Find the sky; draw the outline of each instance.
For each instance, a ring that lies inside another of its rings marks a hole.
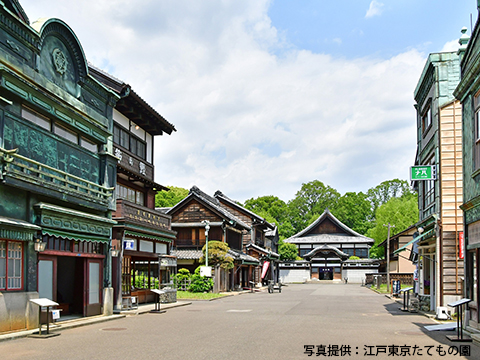
[[[414,165],[416,146],[416,118],[413,93],[429,53],[457,50],[461,27],[466,26],[471,33],[471,22],[477,19],[477,2],[473,0],[138,0],[86,0],[69,2],[62,0],[19,0],[31,22],[39,18],[59,18],[68,24],[78,37],[89,62],[127,83],[177,129],[170,135],[157,136],[155,142],[155,181],[163,185],[190,188],[194,185],[212,195],[217,190],[238,201],[274,194],[284,201],[292,200],[303,183],[319,180],[342,193],[366,191],[384,181],[397,178],[408,180],[410,166]]]

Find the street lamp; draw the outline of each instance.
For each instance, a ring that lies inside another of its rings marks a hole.
[[[209,221],[207,220],[203,220],[202,223],[205,224],[205,228],[206,244],[206,266],[208,266],[208,234],[210,227]]]

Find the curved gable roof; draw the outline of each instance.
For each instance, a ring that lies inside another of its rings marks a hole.
[[[322,245],[324,246],[317,247],[308,253],[303,256],[307,259],[320,255],[323,257],[338,257],[344,260],[348,259],[349,255],[343,252],[339,249],[333,246],[327,245]]]
[[[330,243],[353,242],[374,243],[374,240],[358,233],[351,229],[340,221],[334,215],[330,213],[328,207],[321,216],[306,228],[298,233],[289,238],[284,240],[286,243],[308,243],[323,242]],[[326,220],[330,221],[343,231],[343,233],[314,233],[312,232],[315,228]]]

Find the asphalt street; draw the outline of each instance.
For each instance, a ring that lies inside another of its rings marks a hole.
[[[0,342],[0,359],[177,359],[297,359],[320,358],[365,359],[369,358],[454,359],[480,359],[480,347],[471,343],[450,342],[445,336],[453,331],[429,332],[424,329],[424,325],[433,325],[435,321],[422,315],[401,312],[397,303],[364,287],[354,284],[330,284],[297,284],[284,287],[281,293],[257,292],[228,297],[213,301],[194,301],[192,305],[170,309],[164,314],[144,314],[62,331],[60,336],[47,339],[26,338]],[[469,350],[470,356],[461,356],[461,352],[466,354]]]

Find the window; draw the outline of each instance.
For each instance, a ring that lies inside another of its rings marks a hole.
[[[74,132],[58,124],[55,124],[54,127],[54,133],[72,142],[77,143],[78,143],[78,135]]]
[[[422,182],[423,190],[423,195],[422,200],[423,204],[423,218],[425,218],[434,212],[435,212],[435,199],[436,195],[435,190],[435,180],[426,180]],[[429,161],[427,161],[425,165],[430,165],[435,166],[435,157],[431,157]]]
[[[475,170],[480,169],[480,110],[475,111],[475,145],[474,162]]]
[[[22,111],[22,117],[27,120],[49,131],[51,131],[51,120],[30,109],[23,106]]]
[[[430,127],[432,123],[431,110],[430,106],[429,106],[422,116],[422,132],[425,133]]]
[[[300,249],[299,252],[299,256],[303,257],[311,251],[313,249]]]
[[[356,249],[355,250],[355,255],[361,258],[368,258],[368,249],[364,248],[358,248]]]
[[[26,107],[22,107],[22,117],[27,120],[49,131],[53,131],[57,135],[83,147],[84,148],[92,152],[96,153],[98,152],[98,148],[97,144],[83,137],[79,137],[76,132],[65,127],[57,123],[53,124],[53,130],[52,128],[50,119]]]
[[[80,145],[86,149],[88,150],[96,153],[98,150],[97,144],[83,137],[81,137],[80,140]]]
[[[120,199],[124,199],[133,203],[144,206],[144,193],[141,191],[136,190],[132,188],[117,183],[116,192],[116,196]]]
[[[23,247],[21,242],[8,241],[0,240],[0,290],[17,290],[22,289],[22,259]]]
[[[354,250],[355,252],[354,248],[344,248],[340,250],[350,256],[354,256]]]
[[[114,143],[130,151],[137,156],[145,160],[146,158],[146,143],[133,135],[126,130],[122,128],[117,125],[114,125]]]

